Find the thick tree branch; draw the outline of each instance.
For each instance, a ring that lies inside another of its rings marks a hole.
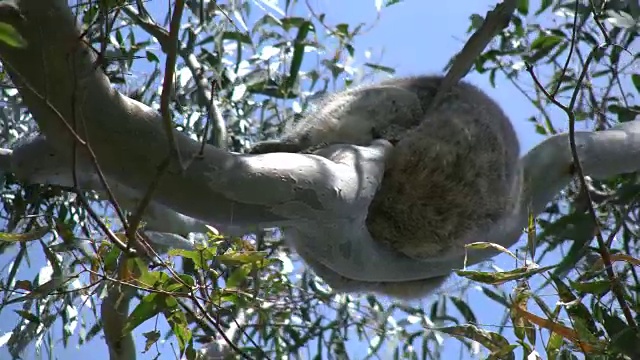
[[[21,180],[34,184],[47,184],[68,187],[74,187],[72,172],[73,163],[69,157],[63,155],[51,146],[44,137],[38,137],[12,150],[6,149],[0,149],[0,172],[13,172]],[[185,234],[191,232],[206,232],[207,230],[203,222],[176,212],[156,202],[152,202],[145,212],[144,220],[146,224],[146,229],[164,232],[171,232],[179,234]],[[87,156],[80,156],[75,160],[79,190],[96,190],[103,200],[107,200],[106,195],[101,192],[102,186]],[[118,202],[126,209],[133,211],[141,199],[141,194],[111,179],[107,179]],[[233,234],[238,232],[233,229],[221,229]]]
[[[131,332],[124,332],[125,325],[129,316],[129,311],[130,303],[136,293],[136,289],[123,283],[114,283],[106,283],[107,288],[107,296],[101,301],[100,310],[105,340],[109,350],[110,360],[135,360],[137,356],[136,352],[135,343]],[[123,257],[119,261],[119,266],[123,266],[127,259]]]
[[[83,118],[87,137],[101,165],[110,178],[138,192],[143,192],[151,181],[166,152],[167,144],[158,112],[123,96],[112,88],[106,77],[93,67],[94,56],[77,36],[70,11],[62,1],[24,1],[19,4],[26,18],[25,23],[15,24],[30,44],[26,50],[0,46],[0,55],[10,71],[14,80],[41,129],[56,150],[64,153],[73,140],[63,122],[52,112],[52,106],[66,118],[70,118],[73,89],[78,88],[78,107],[75,112]],[[278,154],[257,157],[234,154],[207,146],[202,157],[195,160],[185,172],[169,171],[159,186],[156,200],[186,214],[187,212],[210,223],[241,225],[250,225],[288,220],[271,208],[275,205],[306,200],[299,197],[317,193],[318,198],[340,200],[333,194],[339,185],[326,181],[331,173],[332,162],[317,157],[299,156],[294,159]],[[175,135],[182,153],[187,159],[198,153],[199,145],[177,131]],[[77,79],[76,87],[72,82],[74,72]],[[264,192],[269,187],[272,191]]]
[[[367,210],[382,178],[386,158],[392,148],[387,141],[377,141],[368,147],[337,145],[324,149],[319,156],[277,153],[254,156],[229,153],[208,145],[199,158],[200,145],[178,132],[174,132],[176,142],[184,159],[195,158],[186,170],[173,169],[164,175],[146,216],[156,211],[161,217],[177,219],[172,226],[155,225],[159,231],[202,227],[207,224],[239,227],[246,230],[252,227],[280,226],[299,252],[313,255],[326,277],[345,278],[362,282],[365,289],[368,284],[440,278],[463,265],[464,249],[454,256],[419,261],[405,257],[375,242],[365,227]],[[27,180],[69,185],[71,177],[70,162],[64,156],[75,139],[69,132],[68,121],[75,115],[84,128],[77,133],[85,134],[112,188],[122,198],[136,204],[149,186],[167,153],[168,144],[158,112],[115,91],[104,74],[94,66],[95,56],[81,40],[69,9],[63,0],[22,0],[18,6],[25,19],[0,18],[16,26],[29,45],[25,50],[0,45],[0,57],[47,140],[37,139],[10,152],[0,151],[0,163]],[[510,215],[499,221],[489,233],[473,234],[465,242],[487,241],[510,247],[519,239],[530,212],[536,215],[572,180],[572,158],[567,134],[561,134],[547,139],[521,159],[522,176],[512,192],[518,200]],[[609,131],[576,133],[576,142],[583,169],[587,175],[603,178],[640,169],[640,122],[629,122]],[[85,153],[77,165],[82,187],[100,189]],[[492,250],[470,250],[470,265],[496,255]],[[129,350],[123,350],[110,339],[110,350],[129,356]],[[46,163],[32,154],[50,154]],[[74,95],[77,100],[76,108],[72,107]],[[107,298],[104,307],[113,303]]]
[[[252,156],[229,153],[207,146],[203,158],[195,161],[184,174],[169,172],[160,186],[155,200],[172,209],[210,224],[231,224],[245,226],[280,226],[297,247],[315,254],[321,263],[342,276],[360,281],[402,281],[424,279],[448,274],[454,267],[462,266],[463,251],[457,256],[419,261],[406,258],[374,242],[370,237],[364,224],[367,209],[384,169],[384,159],[389,149],[387,144],[377,143],[368,148],[353,146],[331,146],[319,156],[280,153]],[[70,81],[64,76],[78,71],[84,100],[81,105],[91,143],[104,170],[110,178],[135,192],[143,192],[167,150],[158,113],[112,90],[107,79],[91,67],[91,54],[75,38],[68,9],[59,4],[52,10],[51,4],[34,0],[21,2],[29,26],[18,26],[31,45],[27,51],[0,47],[0,56],[18,71],[13,74],[16,84],[31,82],[34,89],[42,91],[53,87],[52,81],[58,81],[55,92],[48,96],[49,102],[69,113]],[[530,210],[536,215],[571,179],[571,160],[566,135],[559,135],[545,141],[522,159],[524,191],[521,195],[519,205],[488,234],[476,234],[467,241],[492,241],[508,247],[517,242]],[[631,123],[610,132],[577,134],[585,171],[595,176],[614,175],[621,170],[634,171],[638,165],[632,159],[637,123]],[[70,138],[61,122],[29,89],[24,87],[20,90],[41,128],[56,149],[65,149]],[[188,156],[198,152],[199,145],[177,132],[177,140]],[[474,250],[470,255],[471,264],[493,256],[495,252]],[[76,67],[68,66],[66,52],[73,51]],[[48,60],[45,67],[40,60],[43,56]],[[624,137],[624,148],[618,147]],[[44,42],[40,34],[48,34]]]

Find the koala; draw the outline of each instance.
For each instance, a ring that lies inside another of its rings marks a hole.
[[[464,253],[464,244],[476,241],[516,206],[520,190],[518,165],[520,146],[511,121],[496,102],[475,86],[462,81],[441,95],[439,103],[432,103],[443,81],[443,76],[423,75],[386,80],[380,83],[351,89],[331,95],[318,105],[318,110],[305,115],[297,125],[280,139],[258,143],[250,151],[255,154],[274,152],[311,152],[331,144],[369,145],[374,139],[385,139],[395,145],[386,165],[382,182],[368,210],[366,225],[373,239],[408,257],[416,259],[451,257]],[[406,283],[362,283],[331,274],[312,259],[312,254],[301,254],[304,260],[322,277],[339,290],[371,291],[405,298],[423,294],[440,285],[446,277]]]

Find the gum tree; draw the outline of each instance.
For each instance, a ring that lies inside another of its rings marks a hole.
[[[517,346],[525,353],[546,351],[548,358],[577,351],[596,356],[637,356],[636,294],[635,173],[640,167],[636,97],[640,87],[640,75],[633,73],[639,11],[636,4],[507,1],[485,17],[472,15],[471,38],[449,69],[449,80],[455,82],[469,69],[514,83],[540,112],[529,119],[537,132],[550,137],[522,157],[523,187],[520,205],[505,221],[505,226],[460,254],[457,264],[428,261],[421,264],[386,253],[373,244],[367,231],[344,214],[364,214],[384,171],[383,160],[390,147],[379,141],[366,148],[344,145],[327,148],[322,158],[301,154],[242,155],[254,140],[276,136],[287,121],[295,121],[301,110],[313,111],[312,96],[391,69],[369,62],[358,72],[345,64],[355,54],[354,42],[367,25],[329,24],[306,3],[288,2],[286,8],[266,10],[255,18],[255,3],[174,2],[164,18],[152,15],[144,3],[105,2],[70,4],[56,0],[0,3],[1,57],[5,74],[2,165],[5,172],[3,251],[13,257],[3,282],[3,309],[18,305],[19,324],[2,338],[15,357],[32,341],[40,342],[59,316],[64,326],[62,338],[67,345],[82,304],[91,303],[97,320],[80,335],[82,343],[102,331],[112,359],[133,359],[138,354],[131,331],[152,318],[164,318],[166,326],[143,333],[149,352],[160,338],[172,338],[181,356],[211,358],[220,352],[243,358],[272,358],[309,352],[322,358],[347,353],[347,340],[356,337],[369,343],[370,353],[391,351],[408,358],[438,354],[442,334],[454,335],[473,352],[478,342],[495,356],[512,357]],[[314,273],[291,269],[295,257],[271,228],[289,228],[305,234],[309,251],[327,264],[327,275],[365,276],[369,282],[440,276],[503,252],[526,260],[508,272],[457,271],[458,275],[480,284],[485,294],[508,309],[514,335],[505,336],[476,324],[473,307],[459,297],[442,294],[429,311],[403,304],[387,304],[373,296],[358,297],[333,294]],[[31,252],[42,252],[47,264],[34,280],[21,278],[16,273]],[[562,302],[550,305],[529,290],[526,279],[544,277]],[[536,268],[549,252],[569,248],[561,263]],[[523,228],[528,229],[526,256],[506,251],[519,239]],[[518,285],[509,296],[496,285],[518,280]],[[335,250],[346,244],[359,247],[349,257]],[[552,28],[537,22],[544,15],[556,16]],[[362,177],[373,180],[363,189],[353,185]],[[449,315],[446,304],[453,304],[461,316]],[[536,328],[543,330],[543,339],[536,342]],[[538,70],[553,70],[543,77]],[[206,344],[197,356],[198,343]],[[345,150],[359,156],[344,157]]]

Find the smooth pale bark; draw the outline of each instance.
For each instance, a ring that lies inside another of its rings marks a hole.
[[[316,256],[316,260],[338,276],[364,281],[402,281],[431,278],[450,273],[452,269],[462,267],[464,250],[454,257],[419,261],[403,257],[375,243],[364,226],[367,209],[384,171],[384,160],[390,149],[390,143],[379,141],[368,147],[341,145],[325,149],[321,156],[293,154],[240,155],[207,146],[202,158],[192,159],[200,145],[180,133],[174,132],[183,160],[192,160],[184,172],[174,166],[165,174],[145,218],[156,231],[183,234],[189,231],[202,231],[204,224],[241,231],[267,226],[281,226],[296,247]],[[115,91],[107,79],[94,64],[96,56],[79,40],[72,14],[63,0],[22,0],[16,6],[25,18],[21,20],[5,10],[0,13],[0,20],[13,24],[30,44],[25,50],[0,45],[0,57],[47,140],[38,138],[12,151],[0,151],[0,167],[29,181],[72,186],[70,155],[74,138],[62,120],[75,127],[82,138],[88,140],[107,179],[123,206],[132,210],[156,175],[157,168],[170,149],[158,112]],[[571,179],[572,160],[567,134],[562,134],[547,139],[521,159],[522,188],[516,208],[487,234],[477,234],[467,242],[488,241],[510,247],[519,239],[530,210],[535,216]],[[596,133],[584,132],[577,134],[576,141],[585,172],[595,177],[605,177],[638,170],[640,166],[640,124],[631,121],[611,130]],[[81,187],[102,191],[87,154],[82,152],[77,170]],[[111,341],[112,359],[134,359],[136,353],[128,339],[115,349]],[[492,250],[472,250],[469,254],[470,265],[496,255]],[[104,329],[108,339],[116,334],[124,318]],[[114,311],[115,292],[105,299],[106,311]]]
[[[382,141],[369,147],[331,146],[319,156],[295,154],[269,154],[254,156],[231,153],[207,146],[202,158],[193,160],[184,172],[174,168],[165,174],[156,194],[154,206],[167,216],[173,211],[197,226],[207,223],[222,228],[248,229],[267,226],[281,226],[297,247],[304,247],[317,256],[320,263],[348,278],[365,281],[402,281],[428,278],[449,273],[453,267],[461,267],[464,250],[456,257],[418,261],[401,256],[372,241],[364,225],[368,205],[375,192],[384,168],[384,159],[390,148]],[[107,78],[93,64],[96,56],[79,41],[71,12],[63,1],[24,0],[19,3],[19,9],[25,17],[25,21],[5,20],[15,25],[29,44],[27,50],[0,45],[0,55],[50,146],[49,153],[70,154],[73,138],[54,108],[71,124],[75,123],[79,134],[88,140],[109,183],[131,198],[138,199],[156,175],[157,167],[169,151],[159,115],[156,111],[113,90]],[[498,223],[489,234],[476,234],[467,241],[492,241],[508,247],[517,241],[530,210],[537,214],[570,180],[571,157],[566,133],[547,139],[522,159],[524,189],[514,212]],[[603,177],[637,169],[637,123],[631,123],[606,132],[577,134],[580,155],[587,174]],[[199,149],[199,144],[175,131],[183,159],[190,159]],[[472,264],[492,256],[496,252],[473,250],[469,255]],[[91,164],[84,153],[81,170],[94,185],[97,179],[91,173]],[[50,169],[52,183],[61,182],[70,172]],[[15,160],[11,164],[28,179],[28,162]],[[28,158],[28,151],[19,149],[16,153]],[[62,157],[60,166],[68,168],[69,162]],[[33,178],[38,181],[47,179],[40,174]],[[48,170],[36,167],[35,172]]]

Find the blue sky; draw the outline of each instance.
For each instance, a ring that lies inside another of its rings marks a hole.
[[[364,35],[359,37],[355,45],[357,51],[356,60],[362,63],[364,50],[371,49],[375,53],[383,52],[382,64],[397,68],[397,76],[425,73],[439,73],[453,54],[460,50],[467,38],[466,30],[470,23],[468,17],[474,13],[484,14],[494,5],[496,1],[452,1],[434,2],[414,0],[406,0],[402,3],[385,9],[377,25]],[[517,131],[523,153],[543,139],[533,131],[533,125],[525,120],[537,112],[511,83],[498,78],[496,88],[491,88],[487,76],[471,73],[466,79],[483,89],[499,103],[510,117]],[[327,22],[335,24],[342,22],[353,24],[364,22],[370,23],[377,16],[373,0],[347,1],[310,0],[310,4],[319,12],[327,13]],[[468,298],[481,325],[499,325],[504,310],[473,289],[469,293]],[[58,359],[89,358],[96,360],[108,359],[108,352],[101,338],[97,336],[92,342],[76,350],[73,345],[67,349],[57,346],[55,352]],[[6,310],[0,316],[0,334],[10,331],[15,323],[16,315]],[[456,341],[447,341],[447,358],[460,358],[460,344]],[[514,265],[512,260],[505,256],[498,256],[494,263],[504,269],[511,269]],[[23,269],[18,278],[31,278],[39,267],[34,266],[33,270]],[[164,346],[164,353],[159,359],[175,359],[170,347]],[[136,330],[136,334],[151,330],[154,324],[149,324]],[[35,253],[31,263],[37,265],[42,263],[42,257]],[[156,355],[153,351],[145,355],[139,355],[139,359],[151,359]],[[8,358],[5,348],[0,350],[0,359]],[[165,8],[167,1],[158,1],[150,7],[160,4]],[[141,337],[138,336],[138,349],[142,348]],[[353,348],[355,354],[366,350]],[[428,299],[421,302],[426,306],[430,303]],[[26,358],[33,358],[31,352]]]

